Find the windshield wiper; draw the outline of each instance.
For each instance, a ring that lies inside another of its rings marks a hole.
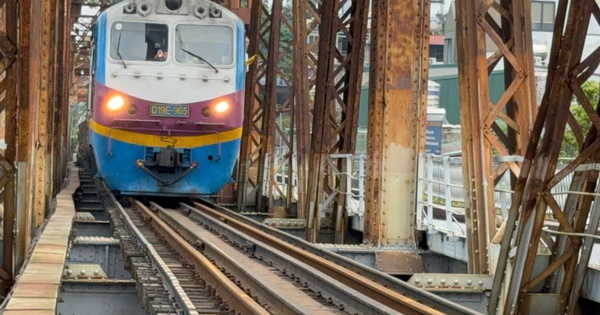
[[[181,50],[190,55],[197,58],[202,61],[204,62],[215,70],[216,73],[218,73],[218,69],[213,65],[205,59],[200,56],[189,51],[185,49],[180,47]],[[176,28],[176,33],[178,40],[180,46],[183,46],[183,41],[181,37],[181,35],[179,31],[179,28]]]
[[[127,66],[120,52],[120,48],[121,38],[122,32],[119,32],[119,34],[117,46],[117,56],[122,63],[125,69],[127,69]]]
[[[189,51],[183,48],[179,48],[183,51],[190,55],[199,59],[207,64],[214,69],[216,73],[218,73],[218,69],[213,65],[205,59],[200,56]]]

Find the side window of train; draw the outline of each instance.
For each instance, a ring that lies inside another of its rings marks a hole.
[[[92,55],[92,64],[90,70],[90,74],[94,75],[96,71],[97,57],[98,57],[97,52],[96,43],[98,32],[98,24],[94,24],[93,28],[92,29],[91,43]]]
[[[168,25],[154,23],[132,22],[123,22],[117,21],[112,24],[110,37],[111,39],[110,55],[112,59],[124,61],[145,61],[160,62],[165,61],[168,57],[169,48],[168,29]]]

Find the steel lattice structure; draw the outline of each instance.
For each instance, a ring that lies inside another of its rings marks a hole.
[[[495,235],[497,224],[496,219],[494,190],[501,177],[508,171],[514,179],[520,174],[521,162],[511,156],[524,156],[526,145],[530,136],[530,130],[537,108],[535,97],[535,78],[533,64],[531,17],[529,1],[491,1],[472,0],[457,2],[457,12],[458,48],[462,52],[458,54],[461,113],[464,184],[469,197],[466,201],[465,212],[467,218],[472,224],[467,224],[469,268],[469,273],[489,273],[488,245]],[[506,90],[495,104],[490,100],[489,85],[489,75],[503,61]],[[495,52],[489,57],[485,56],[490,47],[485,47],[488,40],[496,47]],[[501,158],[501,163],[494,165],[492,158],[494,150]]]
[[[3,187],[2,198],[4,202],[4,236],[2,277],[4,286],[10,285],[14,273],[23,264],[33,235],[43,222],[52,205],[52,199],[60,188],[63,181],[70,153],[68,91],[70,76],[60,73],[61,66],[70,66],[70,53],[68,42],[70,26],[67,22],[70,15],[70,1],[7,0],[0,2],[1,21],[0,26],[0,97],[6,123],[5,131],[6,151],[1,159],[2,171],[1,183]]]
[[[592,237],[583,237],[570,233],[581,233],[596,234],[600,209],[591,205],[595,198],[591,193],[597,192],[598,169],[592,165],[599,162],[600,141],[598,137],[600,129],[600,117],[598,113],[598,104],[592,104],[580,86],[589,79],[600,63],[600,47],[583,59],[583,47],[591,19],[600,20],[600,9],[595,1],[559,1],[555,24],[553,44],[551,51],[547,86],[531,135],[507,223],[507,229],[502,240],[502,246],[508,248],[512,241],[517,248],[512,275],[506,279],[501,271],[496,274],[493,293],[499,292],[502,281],[509,283],[509,292],[503,305],[504,314],[533,311],[540,298],[549,297],[556,302],[555,309],[557,313],[576,314],[579,296],[593,243]],[[579,155],[562,170],[557,169],[559,155],[567,126],[575,133],[581,149]],[[561,208],[550,190],[569,173],[574,175],[565,206]],[[539,245],[547,246],[552,252],[548,266],[535,276],[533,268]],[[592,126],[588,132],[573,116],[569,108],[573,97],[582,105]],[[550,209],[559,226],[559,230],[568,235],[559,234],[553,241],[543,228],[546,209]],[[508,249],[500,253],[499,262],[504,263],[508,258]],[[489,309],[496,312],[497,298],[493,298]],[[541,287],[542,294],[536,294],[538,283]]]
[[[244,131],[238,183],[238,210],[244,210],[247,205],[253,205],[260,211],[273,211],[273,206],[282,206],[289,211],[293,202],[297,201],[298,218],[308,218],[311,223],[315,222],[311,238],[318,234],[320,224],[314,204],[322,204],[325,197],[322,193],[332,194],[340,183],[336,181],[327,184],[330,188],[323,187],[322,174],[328,166],[322,156],[331,153],[353,151],[358,109],[358,98],[360,90],[368,3],[364,1],[335,1],[321,6],[317,0],[292,1],[291,16],[284,14],[284,1],[274,1],[269,9],[262,2],[253,8],[250,36],[249,55],[257,55],[257,62],[250,67],[246,88],[246,115],[247,119]],[[290,184],[283,191],[275,180],[275,174],[283,167]],[[338,33],[344,34],[348,40],[348,50],[342,53],[336,45]],[[293,61],[291,77],[281,60],[291,53]],[[277,100],[278,81],[282,83],[278,90],[287,89],[290,96],[284,100]],[[290,121],[289,132],[277,123],[282,116]],[[281,33],[294,33],[294,38],[282,44]],[[309,43],[308,36],[319,28],[318,38]],[[342,211],[337,211],[338,222],[343,221]],[[315,96],[313,101],[310,92],[314,89]],[[329,21],[327,25],[321,25],[323,20]],[[263,201],[262,197],[265,192],[268,197]],[[275,152],[276,142],[280,151]],[[299,193],[294,196],[295,187]],[[338,236],[344,233],[338,229]]]

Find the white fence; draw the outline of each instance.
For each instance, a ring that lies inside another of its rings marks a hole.
[[[436,230],[453,236],[466,237],[464,218],[465,195],[463,181],[462,157],[438,156],[430,154],[420,154],[419,161],[417,196],[417,210],[416,225],[418,229],[425,230],[432,232]],[[367,158],[365,154],[356,155],[346,154],[335,154],[328,157],[327,162],[333,173],[325,175],[330,177],[330,182],[337,183],[323,198],[320,209],[327,209],[331,207],[334,201],[339,194],[345,195],[347,215],[361,222],[365,212],[365,177]],[[275,162],[280,171],[271,178],[279,184],[280,191],[288,192],[288,185],[292,185],[292,201],[296,202],[298,194],[297,185],[298,181],[296,157],[294,153],[292,180],[288,180],[287,174],[283,174],[290,166],[284,157],[287,153],[280,150],[276,150]],[[511,204],[512,194],[508,171],[495,187],[495,195],[496,215],[506,219]],[[572,175],[569,175],[553,188],[552,192],[560,206],[564,206]],[[345,159],[349,167],[346,172],[341,172],[337,166],[339,159]],[[346,191],[339,191],[340,182],[345,182]],[[275,188],[273,192],[276,199],[280,198],[279,193]],[[362,226],[353,224],[355,229],[362,230]],[[562,169],[564,165],[559,164],[558,169]],[[269,179],[267,172],[264,178]],[[269,170],[268,164],[264,172]],[[269,193],[265,186],[264,192]]]

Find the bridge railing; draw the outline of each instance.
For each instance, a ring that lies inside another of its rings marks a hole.
[[[419,162],[417,203],[419,207],[417,214],[417,229],[431,231],[435,230],[442,231],[451,235],[465,237],[464,231],[465,209],[465,194],[463,182],[462,157],[441,156],[429,154],[421,154]],[[507,171],[496,185],[494,191],[496,214],[499,221],[503,221],[508,215],[514,192],[511,188],[509,173]],[[552,193],[560,206],[564,207],[573,175],[568,175],[552,189]],[[547,218],[553,219],[552,210],[547,210]],[[557,172],[561,170],[565,165],[559,164]]]
[[[443,156],[428,154],[420,154],[419,159],[417,198],[416,225],[418,229],[431,232],[435,230],[459,237],[466,237],[465,230],[465,194],[463,182],[462,158],[458,156]],[[324,209],[330,209],[340,193],[345,196],[346,208],[348,217],[363,218],[365,211],[365,177],[368,160],[365,154],[356,155],[348,154],[335,154],[328,157],[327,162],[330,166],[331,174],[326,174],[331,185],[325,195],[319,208]],[[278,166],[279,172],[271,176],[265,173],[265,178],[276,181],[283,192],[288,191],[288,185],[292,185],[292,201],[296,201],[298,194],[297,186],[298,182],[296,155],[292,159],[292,180],[288,179],[289,160],[285,158],[288,150],[275,150],[275,162]],[[507,171],[495,187],[495,198],[496,214],[500,221],[506,218],[511,205],[513,192],[511,188],[509,175]],[[573,176],[569,175],[553,188],[552,192],[560,206],[563,208]],[[349,168],[343,173],[338,166],[339,160],[345,160]],[[344,191],[339,190],[343,181],[346,185]],[[280,198],[278,191],[273,191],[276,199]],[[559,164],[557,172],[561,170],[565,165]],[[548,210],[548,218],[552,218],[551,210]],[[267,165],[265,172],[269,170],[267,157]],[[519,159],[518,156],[511,159]],[[499,159],[496,163],[502,163]],[[265,186],[265,194],[268,191]]]

